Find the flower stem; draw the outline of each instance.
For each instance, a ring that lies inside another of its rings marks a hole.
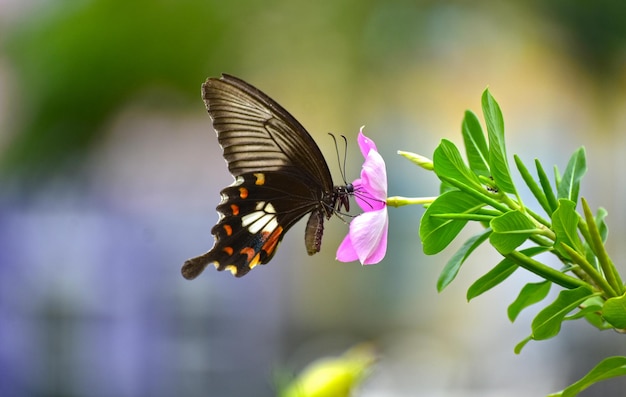
[[[398,207],[406,205],[429,204],[433,202],[438,197],[428,197],[410,198],[399,196],[395,196],[393,197],[388,197],[386,201],[387,205],[394,207]]]

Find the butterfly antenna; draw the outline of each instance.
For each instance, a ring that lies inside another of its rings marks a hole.
[[[341,176],[345,186],[347,184],[346,175],[346,170],[347,148],[347,139],[344,135],[340,135],[344,141],[344,149],[343,164],[339,152],[338,145],[336,137],[331,133],[329,133],[333,140],[335,145],[337,159]]]
[[[341,172],[344,184],[345,185],[347,185],[346,176],[346,170],[347,150],[347,138],[343,135],[341,135],[344,141],[344,152],[343,163],[342,172]]]

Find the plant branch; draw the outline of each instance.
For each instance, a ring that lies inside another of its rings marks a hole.
[[[562,243],[560,245],[567,254],[570,255],[573,260],[593,281],[596,285],[606,293],[607,297],[613,297],[617,296],[616,292],[595,268],[581,255],[567,244]]]
[[[574,277],[569,276],[561,272],[543,264],[517,251],[513,251],[504,257],[511,259],[521,267],[541,277],[565,288],[572,289],[582,286],[590,287],[587,283]]]

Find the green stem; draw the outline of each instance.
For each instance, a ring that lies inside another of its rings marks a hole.
[[[538,214],[533,211],[529,208],[526,207],[525,210],[526,208],[527,213],[537,221],[545,226],[550,229],[552,225],[551,224],[551,223],[542,217]]]
[[[503,193],[500,196],[501,201],[511,209],[516,210],[524,211],[524,209],[523,205],[511,199],[507,194]]]
[[[478,221],[479,222],[490,222],[494,217],[487,215],[483,215],[471,213],[468,214],[464,213],[450,213],[448,214],[433,214],[429,216],[433,218],[438,218],[456,220]]]
[[[502,215],[502,212],[484,207],[475,212],[477,213],[476,214],[484,215],[488,216],[495,217]]]
[[[562,243],[560,245],[572,259],[593,281],[597,286],[605,292],[608,297],[613,297],[617,296],[616,292],[595,268],[581,255],[575,250],[566,244]]]
[[[388,206],[398,207],[406,205],[429,204],[433,202],[438,197],[425,197],[411,198],[399,196],[392,197],[388,197],[386,201]]]
[[[589,285],[583,281],[565,274],[541,263],[517,251],[514,251],[504,256],[507,258],[511,259],[521,267],[541,277],[565,288],[572,289],[582,286],[589,287]]]
[[[534,234],[529,237],[529,241],[530,240],[541,246],[545,247],[552,248],[554,244],[554,240],[552,238],[552,240],[544,238],[546,236]]]
[[[454,179],[443,176],[440,176],[440,179],[445,182],[474,197],[488,205],[504,213],[510,210],[507,206],[493,199],[482,192],[474,189],[465,184]]]

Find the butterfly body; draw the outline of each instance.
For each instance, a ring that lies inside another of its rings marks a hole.
[[[212,263],[220,270],[230,270],[236,277],[241,277],[257,265],[269,262],[275,254],[277,247],[287,231],[299,220],[307,214],[311,214],[305,230],[305,243],[309,256],[320,251],[324,220],[343,208],[349,209],[349,197],[352,193],[352,185],[334,186],[329,169],[320,150],[304,127],[277,103],[256,88],[233,76],[223,75],[220,79],[210,78],[202,85],[202,95],[209,113],[230,172],[235,178],[235,182],[221,191],[222,201],[217,207],[220,218],[211,231],[215,238],[214,247],[203,255],[187,260],[183,266],[182,273],[185,278],[192,279],[201,273],[208,264]]]

